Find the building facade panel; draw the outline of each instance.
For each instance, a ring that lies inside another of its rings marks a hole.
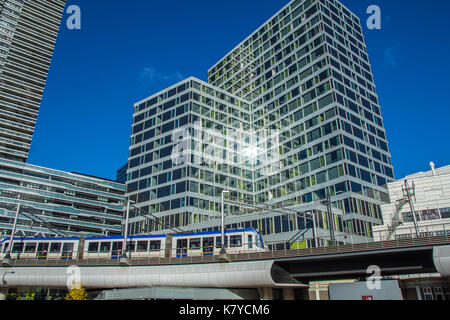
[[[0,231],[2,235],[10,235],[18,206],[20,204],[16,235],[30,236],[39,235],[54,236],[60,234],[66,234],[72,236],[107,235],[121,235],[122,226],[125,186],[124,184],[104,179],[73,173],[69,173],[8,160],[0,160]]]

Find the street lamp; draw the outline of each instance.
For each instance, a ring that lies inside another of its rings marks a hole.
[[[129,200],[127,202],[126,214],[124,230],[124,238],[122,246],[122,254],[119,260],[119,264],[121,265],[130,266],[130,261],[127,255],[127,241],[128,231],[129,217],[130,205],[133,201]]]
[[[225,243],[224,241],[225,237],[224,218],[224,210],[225,194],[229,194],[231,192],[227,190],[223,190],[222,192],[221,205],[221,246],[220,255],[222,255],[226,254]]]
[[[316,225],[315,212],[313,211],[310,213],[312,214],[313,222],[313,229],[314,243],[315,247],[318,247],[318,243],[317,240],[318,242],[317,236],[318,238]]]
[[[12,265],[12,259],[11,254],[13,245],[14,237],[15,232],[20,208],[20,203],[18,203],[18,204],[14,221],[13,226],[11,233],[9,244],[8,251],[5,257],[2,262],[2,266],[3,266],[7,267]]]

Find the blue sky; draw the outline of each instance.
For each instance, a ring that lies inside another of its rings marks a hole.
[[[99,0],[68,0],[67,5],[79,5],[82,15],[81,30],[68,30],[66,23],[69,14],[64,15],[38,118],[28,163],[71,172],[79,172],[115,180],[116,170],[127,161],[134,103],[191,75],[206,81],[209,68],[273,15],[288,2],[271,0],[183,1],[130,0],[126,2]],[[345,5],[361,18],[374,74],[397,179],[418,171],[429,170],[428,162],[434,161],[437,167],[450,164],[450,87],[449,83],[450,57],[450,2],[445,0],[433,0],[425,5],[416,5],[406,0],[341,0]],[[377,4],[382,10],[382,30],[368,30],[364,23],[369,16],[366,12],[367,6]]]

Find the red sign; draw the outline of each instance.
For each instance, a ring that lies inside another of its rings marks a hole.
[[[373,297],[374,296],[362,296],[362,300],[374,300]]]

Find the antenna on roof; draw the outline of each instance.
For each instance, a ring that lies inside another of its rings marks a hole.
[[[429,164],[431,168],[433,175],[434,177],[436,172],[435,171],[435,166],[434,162],[430,162],[430,164]]]

